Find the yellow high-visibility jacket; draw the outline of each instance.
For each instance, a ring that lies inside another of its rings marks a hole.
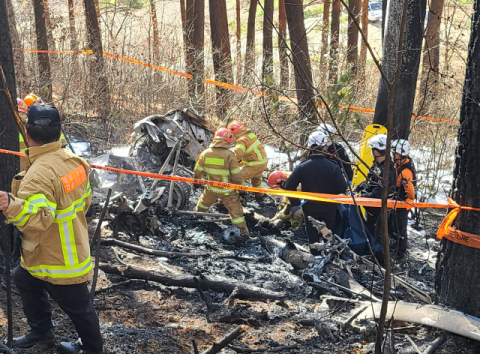
[[[223,140],[215,140],[211,143],[210,147],[201,153],[198,158],[194,170],[195,178],[200,179],[206,174],[207,180],[221,182],[232,183],[241,185],[243,181],[240,168],[234,154],[229,150],[230,144]],[[225,195],[229,195],[236,190],[230,188],[207,186],[207,189],[213,192]]]
[[[264,164],[267,164],[268,160],[265,150],[263,146],[254,133],[250,129],[244,128],[234,135],[236,140],[235,150],[234,151],[237,161],[244,160],[246,166],[256,166]]]
[[[9,222],[15,225],[22,233],[22,255],[21,266],[33,276],[54,284],[78,284],[87,281],[93,274],[87,226],[85,215],[91,203],[91,191],[88,177],[89,167],[86,161],[62,148],[61,140],[37,147],[31,147],[26,150],[28,164],[25,170],[16,175],[12,183],[12,192],[10,196],[10,204],[4,213]]]

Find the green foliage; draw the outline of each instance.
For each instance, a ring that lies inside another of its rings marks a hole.
[[[321,17],[319,16],[323,15],[323,11],[324,7],[323,4],[319,6],[311,9],[305,9],[304,12],[304,16],[305,18],[316,17]]]
[[[144,7],[148,7],[151,3],[149,1],[135,0],[104,0],[99,3],[100,8],[106,8],[112,6],[119,6],[126,7],[130,9],[140,9]]]

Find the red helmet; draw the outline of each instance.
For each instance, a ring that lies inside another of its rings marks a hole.
[[[231,132],[233,134],[237,134],[240,130],[244,128],[244,126],[241,122],[237,121],[233,121],[233,122],[229,124],[228,128]]]
[[[219,128],[215,134],[214,139],[215,140],[224,140],[231,144],[232,142],[232,135],[229,129],[225,128],[220,128],[220,130]]]
[[[27,114],[28,112],[28,107],[24,101],[19,98],[17,98],[17,103],[18,111]]]
[[[273,189],[277,189],[281,188],[282,181],[286,181],[287,180],[287,176],[286,175],[283,171],[277,171],[274,171],[269,175],[267,184]]]

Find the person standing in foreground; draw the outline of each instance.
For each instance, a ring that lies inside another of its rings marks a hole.
[[[24,313],[31,328],[28,333],[20,337],[14,338],[13,347],[29,348],[42,341],[50,341],[54,339],[53,325],[51,319],[51,308],[48,295],[52,297],[73,322],[80,338],[75,342],[60,342],[60,350],[65,353],[75,353],[83,351],[101,354],[103,347],[98,318],[89,295],[87,284],[93,273],[87,226],[85,215],[91,203],[91,190],[88,178],[89,167],[86,161],[62,148],[60,140],[61,130],[60,116],[57,108],[43,104],[34,104],[29,108],[26,132],[26,137],[29,147],[26,151],[28,163],[25,170],[16,175],[12,183],[12,194],[0,191],[0,207],[9,223],[14,224],[22,234],[21,255],[21,264],[13,271],[13,278],[22,299]]]
[[[400,201],[413,202],[415,198],[416,176],[416,171],[413,162],[409,156],[410,150],[410,145],[408,141],[404,139],[400,139],[392,142],[392,154],[394,159],[396,171],[396,185],[397,199]],[[405,208],[396,208],[393,214],[392,227],[391,231],[396,239],[396,258],[400,259],[404,258],[408,243],[408,234],[407,232],[408,216],[409,209]]]
[[[307,160],[296,167],[285,183],[284,190],[296,191],[298,186],[301,182],[303,192],[307,192],[337,194],[345,193],[347,189],[347,182],[338,163],[326,157],[328,146],[332,143],[327,135],[320,131],[316,131],[309,135],[308,144],[310,152]],[[320,235],[311,222],[308,217],[311,216],[317,220],[325,222],[327,228],[332,229],[335,225],[336,213],[338,206],[334,203],[311,201],[307,201],[302,207],[305,219],[305,223],[310,245],[320,241]],[[295,198],[291,198],[292,210],[300,205],[300,200]],[[317,255],[320,253],[315,248],[311,248],[312,255]]]

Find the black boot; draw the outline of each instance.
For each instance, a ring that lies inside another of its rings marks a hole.
[[[36,344],[42,342],[52,341],[55,337],[53,329],[51,329],[46,332],[42,334],[37,333],[32,330],[26,334],[20,337],[13,338],[13,347],[20,348],[31,348]]]

